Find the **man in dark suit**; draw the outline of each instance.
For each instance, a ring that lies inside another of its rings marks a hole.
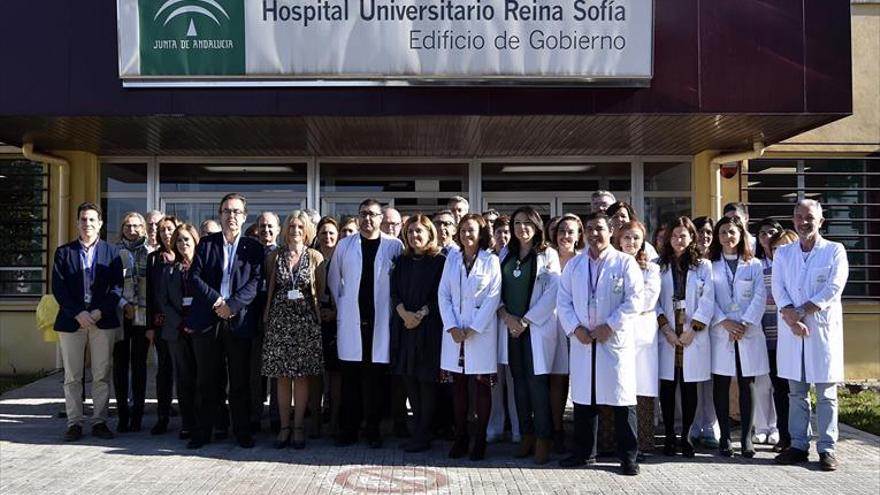
[[[92,434],[105,440],[115,437],[106,424],[110,390],[112,349],[120,326],[117,310],[122,291],[123,269],[117,248],[101,240],[102,214],[100,207],[92,203],[82,203],[77,210],[79,238],[56,249],[52,271],[52,291],[60,307],[54,327],[58,333],[65,375],[64,388],[68,429],[64,436],[65,441],[75,441],[82,437],[84,356],[87,345],[90,352],[92,375],[92,392],[94,405]]]
[[[193,333],[193,344],[196,361],[198,397],[196,407],[200,432],[195,432],[186,447],[199,448],[209,441],[217,405],[217,363],[226,360],[229,379],[229,399],[234,433],[239,446],[250,449],[254,444],[249,422],[250,387],[249,378],[251,348],[261,315],[251,307],[259,288],[264,249],[260,243],[243,235],[242,228],[247,217],[246,200],[241,194],[231,193],[222,198],[219,211],[222,231],[206,237],[198,244],[189,279],[189,292],[194,296],[191,311],[186,320],[186,331]]]

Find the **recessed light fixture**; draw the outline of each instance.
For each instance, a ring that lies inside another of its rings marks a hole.
[[[292,167],[284,165],[253,165],[231,166],[212,166],[204,166],[204,170],[209,172],[224,173],[276,173],[293,172]]]
[[[595,167],[592,165],[510,165],[502,167],[501,173],[561,173],[584,172],[589,171]]]

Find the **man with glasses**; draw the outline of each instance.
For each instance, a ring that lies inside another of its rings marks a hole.
[[[192,333],[196,366],[198,397],[196,412],[199,424],[188,443],[187,448],[199,448],[209,442],[218,402],[216,381],[219,367],[225,358],[229,379],[229,399],[234,433],[239,447],[250,448],[254,446],[250,422],[250,354],[260,315],[253,306],[261,282],[264,248],[258,241],[242,235],[242,227],[247,219],[246,198],[236,193],[229,193],[222,200],[219,208],[221,231],[202,239],[198,245],[189,276],[189,291],[193,296],[191,311],[186,320],[185,331]]]
[[[366,437],[371,448],[378,448],[383,445],[379,429],[383,400],[387,397],[385,376],[390,358],[390,276],[396,259],[402,252],[403,246],[400,240],[382,233],[380,227],[382,212],[380,203],[374,199],[367,199],[358,206],[359,235],[353,235],[340,240],[332,259],[328,275],[328,287],[337,307],[338,353],[342,370],[342,418],[336,445],[343,446],[355,443],[362,415],[366,418]]]
[[[447,209],[453,214],[456,226],[460,222],[461,218],[469,213],[469,204],[468,200],[461,196],[452,196],[447,203]]]
[[[456,230],[457,223],[454,216],[453,212],[449,210],[442,210],[434,214],[433,218],[433,222],[437,231],[438,239],[437,239],[443,255],[448,257],[451,251],[455,251],[459,249],[458,245],[454,241],[454,237]]]
[[[123,339],[114,343],[113,356],[113,377],[116,394],[118,419],[117,431],[121,433],[130,431],[137,432],[141,430],[146,391],[148,338],[146,334],[147,328],[147,284],[146,275],[148,250],[146,246],[145,219],[139,212],[128,212],[122,220],[120,240],[117,244],[123,269],[123,290],[119,305],[122,309],[123,321]],[[130,410],[128,398],[129,384],[132,392],[132,406]]]
[[[389,206],[387,206],[382,209],[383,218],[380,227],[381,231],[386,234],[399,239],[402,227],[402,219],[398,210]]]
[[[64,436],[64,441],[76,441],[82,437],[84,356],[87,346],[90,352],[92,376],[93,416],[92,435],[102,439],[111,439],[115,436],[106,425],[110,391],[111,361],[112,347],[120,324],[117,315],[117,306],[120,300],[123,274],[118,248],[101,240],[102,214],[100,207],[92,203],[82,203],[77,210],[79,238],[58,248],[55,253],[52,271],[52,291],[60,307],[54,327],[58,333],[64,370],[64,390],[68,428]]]

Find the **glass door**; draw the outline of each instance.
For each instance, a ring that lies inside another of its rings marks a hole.
[[[184,198],[178,197],[162,198],[160,202],[161,210],[169,215],[174,215],[183,221],[198,226],[206,219],[218,219],[219,197]],[[293,210],[305,208],[306,202],[305,197],[280,198],[264,197],[257,195],[248,195],[248,216],[244,225],[248,226],[255,221],[260,212],[265,211],[275,212],[283,222],[286,216]]]

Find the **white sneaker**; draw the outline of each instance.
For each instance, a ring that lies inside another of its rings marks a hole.
[[[752,439],[753,443],[758,444],[766,444],[768,435],[765,433],[761,432],[757,432],[753,435]]]
[[[771,445],[775,445],[779,442],[780,438],[780,435],[778,431],[774,431],[768,435],[767,440],[767,444]]]

